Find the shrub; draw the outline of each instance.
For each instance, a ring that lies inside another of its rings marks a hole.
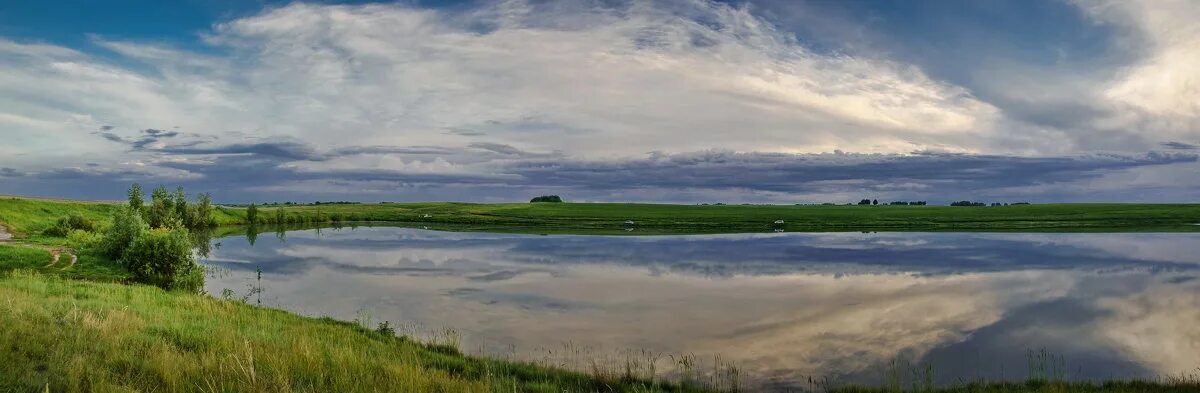
[[[76,249],[89,249],[100,244],[104,238],[99,234],[82,230],[75,229],[70,231],[66,237],[69,244]]]
[[[92,221],[81,215],[73,212],[69,215],[61,218],[51,227],[42,232],[46,235],[58,237],[65,237],[69,235],[71,231],[78,230],[91,232],[96,230],[96,224]]]
[[[134,241],[141,236],[149,229],[142,219],[140,214],[130,208],[120,210],[114,214],[112,224],[108,229],[100,243],[100,251],[105,255],[113,259],[121,259],[125,252]]]
[[[555,203],[559,203],[563,202],[560,196],[556,195],[549,195],[545,196],[540,196],[530,199],[530,203],[548,202]]]
[[[177,228],[161,228],[149,231],[134,239],[125,252],[122,261],[126,268],[133,274],[134,280],[169,290],[181,290],[191,292],[199,292],[203,286],[203,268],[194,261],[187,229]]]

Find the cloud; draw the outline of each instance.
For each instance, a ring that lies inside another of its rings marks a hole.
[[[1169,53],[1190,53],[1192,32],[1157,6],[1078,2],[1092,20],[1131,32],[1131,40],[1154,43],[1124,71],[1064,77],[1068,73],[1018,67],[996,70],[993,84],[1007,89],[984,97],[917,66],[902,57],[818,48],[749,5],[739,6],[700,0],[599,4],[583,1],[542,3],[511,1],[442,9],[393,4],[349,5],[292,4],[220,23],[201,34],[200,48],[90,37],[100,50],[89,52],[51,45],[0,40],[0,108],[0,124],[7,138],[0,164],[30,173],[49,173],[90,162],[110,172],[172,181],[183,178],[242,197],[278,192],[336,195],[355,189],[359,197],[507,199],[545,190],[594,199],[778,201],[845,198],[860,192],[924,199],[945,193],[986,194],[989,190],[1045,187],[1195,161],[1192,156],[1148,152],[1156,149],[1187,150],[1182,142],[1197,139],[1192,106],[1161,104],[1190,92],[1146,81],[1141,65],[1166,64],[1153,69],[1188,82],[1189,68]],[[1151,26],[1158,17],[1169,19],[1162,28]],[[95,143],[88,132],[113,143]]]
[[[1195,150],[1200,149],[1200,146],[1193,144],[1184,143],[1180,142],[1173,141],[1167,142],[1162,143],[1163,146],[1171,149],[1180,150]]]

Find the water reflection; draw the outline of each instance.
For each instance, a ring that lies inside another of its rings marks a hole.
[[[1045,348],[1066,358],[1069,377],[1084,378],[1175,373],[1200,367],[1200,290],[1200,234],[787,233],[653,237],[553,236],[440,232],[399,228],[360,228],[339,230],[279,232],[272,238],[224,238],[204,262],[232,273],[209,279],[208,292],[254,287],[255,269],[262,268],[262,302],[302,313],[352,319],[366,311],[377,320],[458,328],[468,350],[536,358],[543,348],[568,343],[600,353],[632,348],[668,353],[719,354],[738,363],[750,378],[769,387],[785,387],[807,375],[829,376],[836,380],[880,383],[883,367],[898,357],[935,364],[939,380],[1024,377],[1028,350]]]

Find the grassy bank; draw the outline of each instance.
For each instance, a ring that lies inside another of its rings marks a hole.
[[[461,355],[452,346],[423,344],[346,322],[302,317],[290,313],[202,296],[167,292],[148,286],[93,283],[19,271],[0,277],[0,327],[0,386],[16,391],[202,391],[330,391],[513,392],[612,391],[630,392],[699,391],[670,385],[620,378],[607,380],[580,373]]]

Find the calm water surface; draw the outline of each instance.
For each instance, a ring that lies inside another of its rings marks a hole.
[[[896,360],[933,365],[937,381],[984,378],[1025,378],[1030,367],[1029,352],[1045,350],[1058,358],[1062,375],[1080,379],[1157,375],[1194,371],[1200,362],[1200,234],[791,233],[681,236],[553,236],[443,232],[401,228],[376,227],[260,234],[252,244],[246,236],[222,238],[204,263],[217,269],[206,285],[213,295],[228,289],[240,294],[261,285],[261,303],[308,315],[385,320],[417,334],[449,327],[460,334],[464,351],[588,368],[591,361],[618,363],[643,351],[663,355],[693,354],[700,359],[721,358],[738,364],[748,385],[781,389],[817,375],[840,382],[881,383],[886,369]],[[671,368],[665,359],[658,369]]]

